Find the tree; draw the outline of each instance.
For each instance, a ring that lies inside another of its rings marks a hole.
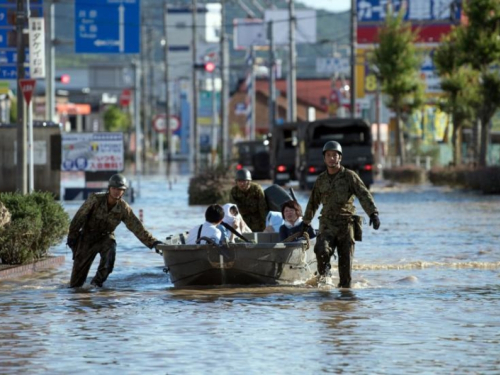
[[[104,126],[106,131],[113,132],[120,131],[125,132],[129,130],[131,124],[130,117],[126,114],[121,111],[118,107],[114,106],[109,106],[105,111],[103,116],[104,122]]]
[[[410,24],[403,21],[403,13],[396,15],[388,13],[385,23],[378,32],[379,45],[375,48],[372,60],[378,78],[381,83],[381,90],[388,98],[387,106],[396,113],[396,153],[400,158],[402,163],[405,164],[405,150],[404,133],[402,127],[402,118],[423,105],[424,101],[424,84],[420,78],[420,70],[421,60],[416,50],[415,43],[417,36],[417,32],[412,31]]]
[[[479,76],[477,71],[473,70],[470,65],[461,65],[462,52],[457,45],[460,38],[461,29],[454,29],[451,33],[443,38],[439,47],[435,50],[434,57],[434,62],[441,79],[441,87],[444,93],[444,96],[439,104],[440,108],[451,116],[452,120],[453,130],[452,142],[453,146],[453,159],[454,165],[460,165],[462,162],[461,147],[462,143],[461,136],[463,127],[465,123],[472,121],[475,116],[475,109],[479,104],[478,80]]]
[[[464,13],[468,22],[460,27],[462,31],[458,33],[463,64],[470,64],[479,74],[479,104],[477,108],[477,113],[480,124],[476,129],[475,134],[480,131],[480,146],[479,155],[475,151],[475,160],[481,166],[485,166],[488,152],[489,130],[491,118],[500,106],[500,78],[499,74],[500,54],[500,2],[496,0],[473,0],[464,3]]]

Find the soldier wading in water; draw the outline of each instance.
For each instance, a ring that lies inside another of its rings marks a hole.
[[[256,183],[251,182],[252,178],[250,171],[246,169],[241,169],[236,172],[236,186],[233,187],[230,192],[231,202],[237,205],[237,207],[241,215],[248,226],[253,232],[261,232],[265,229],[267,210],[267,205],[264,192],[261,186]]]
[[[356,239],[361,241],[361,218],[355,215],[354,196],[358,198],[363,210],[370,216],[370,223],[376,231],[379,227],[380,223],[377,210],[372,196],[362,181],[356,173],[340,165],[342,157],[342,149],[340,143],[333,141],[328,141],[323,148],[323,155],[327,170],[319,175],[312,190],[303,219],[305,232],[310,224],[320,204],[324,205],[320,217],[319,233],[314,250],[317,260],[318,273],[320,277],[328,276],[331,267],[330,259],[337,247],[338,260],[339,282],[338,287],[345,288],[351,288],[351,278],[352,260],[354,255],[355,231],[359,233]]]
[[[93,286],[101,287],[113,270],[116,253],[116,242],[114,232],[115,228],[123,221],[127,227],[147,248],[152,248],[161,243],[146,230],[140,220],[136,217],[131,208],[122,198],[128,186],[125,177],[119,174],[115,174],[110,178],[107,192],[92,194],[84,203],[77,212],[71,222],[67,242],[68,246],[72,249],[74,260],[70,283],[70,288],[83,286],[91,266],[97,254],[100,254],[100,262],[97,272],[91,282]]]

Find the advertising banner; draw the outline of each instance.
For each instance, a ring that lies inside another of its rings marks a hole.
[[[103,171],[122,171],[124,168],[124,146],[123,133],[119,132],[103,132],[101,133],[66,133],[62,134],[62,160],[61,171],[86,171],[90,172]]]

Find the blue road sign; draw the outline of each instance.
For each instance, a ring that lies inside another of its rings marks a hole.
[[[140,0],[75,0],[75,53],[140,53]]]
[[[0,80],[17,80],[17,38],[15,20],[15,16],[17,12],[17,6],[16,1],[10,0],[0,0]],[[43,17],[43,0],[30,0],[30,7],[31,17]],[[25,64],[29,64],[29,51],[28,46],[26,46],[25,53]],[[30,77],[28,65],[25,68],[25,79]]]
[[[11,50],[5,49],[0,49],[0,65],[7,65],[16,64],[17,62],[17,50],[15,49],[9,49]],[[25,57],[25,62],[29,64],[29,50],[26,50]]]
[[[0,80],[13,80],[17,79],[17,67],[14,65],[9,66],[1,65],[0,68]],[[29,69],[28,67],[25,67],[25,78],[30,78]]]

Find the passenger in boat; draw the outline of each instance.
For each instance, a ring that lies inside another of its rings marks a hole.
[[[355,240],[361,240],[361,226],[360,217],[355,215],[354,198],[357,197],[363,209],[370,217],[370,223],[375,230],[379,230],[380,222],[376,205],[372,196],[362,181],[356,173],[344,167],[340,163],[342,159],[342,147],[337,141],[327,141],[323,148],[323,155],[327,170],[318,176],[312,190],[303,220],[305,226],[310,225],[319,206],[323,205],[320,218],[320,228],[314,251],[316,255],[319,276],[325,276],[329,274],[330,266],[330,259],[336,248],[338,256],[339,288],[351,288],[351,271],[355,246]]]
[[[250,171],[246,169],[241,169],[236,172],[236,185],[232,188],[230,193],[231,201],[236,204],[242,217],[249,227],[254,232],[262,232],[265,228],[267,210],[267,204],[264,192],[261,186],[256,183],[252,182],[252,177]]]
[[[223,221],[227,224],[232,226],[234,229],[240,233],[251,233],[251,230],[243,219],[241,215],[238,210],[237,206],[231,203],[228,203],[223,206],[224,212],[224,217]],[[231,243],[235,237],[231,234],[229,240]]]
[[[264,231],[264,232],[269,233],[277,233],[280,231],[280,227],[284,224],[284,221],[282,213],[278,211],[269,211],[266,218],[266,227]]]
[[[202,237],[206,237],[212,240],[217,244],[221,243],[227,235],[221,229],[226,229],[219,225],[223,220],[224,216],[224,212],[223,207],[217,204],[213,204],[208,207],[205,213],[205,221],[202,225],[198,225],[192,228],[189,232],[189,234],[185,244],[197,244],[198,239]],[[202,239],[198,244],[205,244],[208,242]]]
[[[282,241],[296,233],[301,233],[302,238],[304,232],[307,232],[311,239],[316,237],[316,234],[313,228],[309,225],[305,227],[302,216],[302,209],[300,205],[297,201],[291,200],[286,202],[282,205],[282,209],[281,213],[284,220],[284,224],[280,227],[279,231],[280,237],[280,241]]]
[[[128,186],[126,178],[120,174],[115,174],[109,179],[107,193],[93,193],[83,204],[72,219],[69,230],[67,244],[72,249],[74,262],[69,287],[81,287],[86,279],[92,264],[97,254],[100,254],[100,262],[96,273],[91,282],[92,286],[101,287],[113,270],[116,256],[116,242],[114,230],[122,221],[126,226],[145,246],[151,249],[162,243],[155,238],[152,234],[145,229],[142,223],[136,216],[131,208],[122,198]]]

